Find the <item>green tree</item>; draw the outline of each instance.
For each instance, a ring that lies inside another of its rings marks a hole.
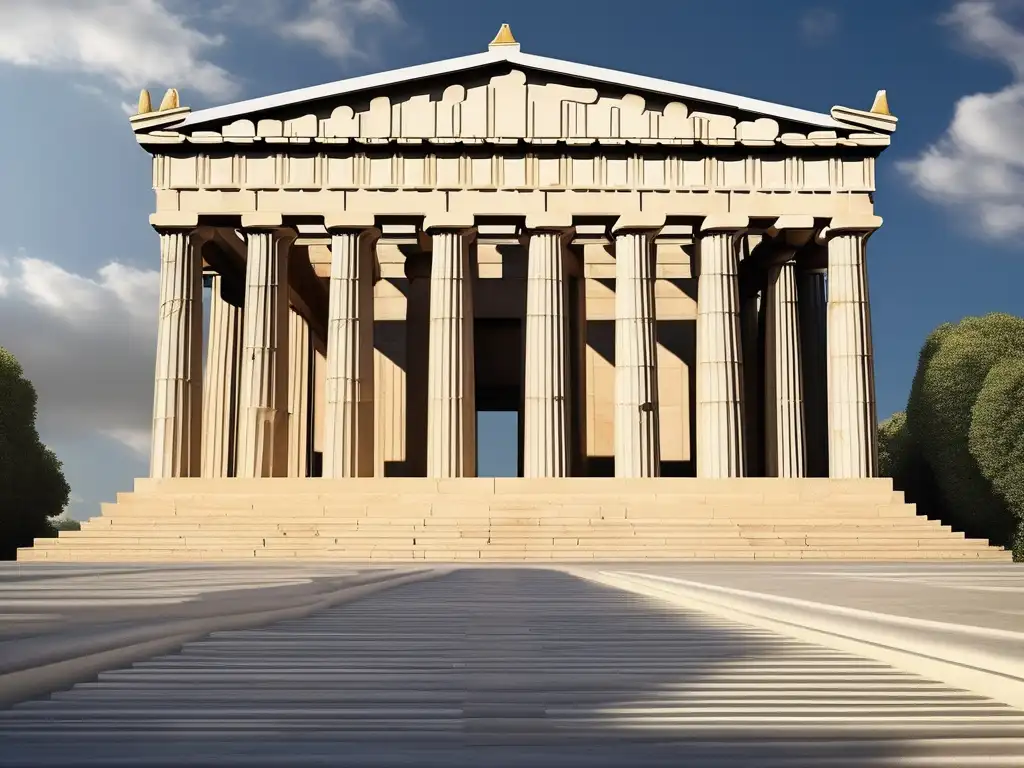
[[[1024,357],[1024,319],[1004,314],[992,314],[938,327],[928,338],[922,349],[906,412],[906,445],[914,446],[910,456],[916,456],[926,466],[930,484],[941,508],[942,519],[972,536],[985,537],[1000,545],[1012,546],[1022,509],[1015,497],[1014,467],[1005,466],[997,454],[1012,440],[1012,427],[1024,404],[1013,398],[1015,361]]]
[[[896,479],[904,476],[908,453],[914,448],[909,443],[909,433],[906,427],[906,413],[902,411],[894,414],[879,425],[878,432],[879,469],[881,475]]]
[[[68,502],[70,489],[63,474],[61,464],[53,452],[41,443],[35,424],[37,412],[37,397],[33,385],[23,377],[23,369],[11,353],[0,347],[0,558],[14,558],[18,547],[29,546],[36,537],[52,536],[55,532],[50,518],[60,515]]]
[[[75,519],[61,516],[52,520],[51,523],[56,532],[65,531],[77,531],[81,530],[81,523]]]
[[[950,517],[931,471],[909,429],[905,412],[898,412],[879,425],[879,470],[881,475],[893,478],[895,489],[903,491],[907,501],[915,504],[919,513],[933,519],[947,521]]]
[[[973,408],[969,439],[970,451],[984,477],[989,480],[994,491],[1015,517],[1007,523],[1014,525],[1015,529],[1012,546],[1017,560],[1024,560],[1024,356],[1011,356],[1003,359],[991,368]]]

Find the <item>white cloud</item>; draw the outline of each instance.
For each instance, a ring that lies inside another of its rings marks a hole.
[[[996,59],[1006,65],[1013,75],[1013,82],[997,92],[971,94],[960,99],[956,105],[953,119],[943,136],[914,159],[902,162],[898,166],[920,193],[929,199],[967,214],[973,227],[984,235],[995,239],[1012,237],[1024,232],[1024,129],[1024,31],[1007,19],[1008,12],[1015,3],[980,0],[962,0],[943,19],[957,34],[960,42],[974,52]]]
[[[800,32],[806,42],[813,44],[821,44],[834,35],[838,28],[839,22],[839,15],[833,9],[818,7],[808,9],[799,19]]]
[[[283,38],[308,43],[324,54],[342,59],[362,56],[367,52],[362,48],[359,33],[367,23],[378,23],[386,25],[396,25],[401,18],[392,0],[312,0],[304,13],[283,22],[278,29]]]
[[[247,34],[255,27],[283,40],[308,47],[324,55],[343,60],[365,57],[374,44],[373,31],[395,27],[402,21],[394,0],[1,0],[0,5],[0,63],[89,76],[111,83],[123,94],[141,88],[181,87],[214,101],[238,97],[242,90],[240,79],[210,57],[225,53],[233,33]],[[122,104],[122,108],[134,114],[134,105]]]
[[[75,274],[51,262],[24,256],[0,261],[0,328],[4,329],[0,342],[17,357],[40,397],[39,430],[55,440],[83,438],[99,433],[119,441],[143,455],[148,455],[152,404],[152,380],[155,350],[158,273],[110,262],[91,277]]]
[[[206,54],[224,44],[224,35],[207,33],[193,26],[185,15],[174,12],[168,3],[155,0],[5,0],[0,6],[0,61],[19,66],[88,74],[108,79],[124,90],[158,85],[187,86],[211,98],[222,98],[234,95],[238,89],[237,81],[224,69],[208,60]]]

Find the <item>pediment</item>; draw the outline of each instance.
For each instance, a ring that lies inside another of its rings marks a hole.
[[[197,112],[178,110],[162,119],[159,112],[132,118],[140,144],[192,143],[205,144],[357,143],[362,144],[639,144],[733,146],[887,146],[888,130],[879,130],[878,116],[843,108],[844,122],[826,115],[662,81],[513,52],[496,55],[491,53],[335,83]]]

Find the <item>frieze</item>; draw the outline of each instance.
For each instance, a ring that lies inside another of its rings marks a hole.
[[[875,189],[875,162],[873,157],[830,157],[768,156],[731,154],[726,157],[619,151],[597,155],[550,152],[511,152],[503,154],[471,154],[463,152],[397,154],[369,152],[342,153],[265,151],[240,154],[201,153],[194,155],[153,155],[153,185],[156,190],[398,190],[573,190],[584,191],[709,190],[823,192],[836,191],[869,192]]]

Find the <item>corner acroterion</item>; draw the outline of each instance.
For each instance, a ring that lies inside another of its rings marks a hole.
[[[179,95],[177,89],[173,88],[169,88],[165,94],[159,106],[159,111],[171,110],[179,108]]]
[[[886,91],[884,90],[879,90],[877,92],[870,110],[871,113],[889,116],[892,114],[889,108]]]
[[[140,115],[149,113],[153,110],[150,93],[147,89],[142,89],[139,96],[138,102],[138,106],[136,114]]]

